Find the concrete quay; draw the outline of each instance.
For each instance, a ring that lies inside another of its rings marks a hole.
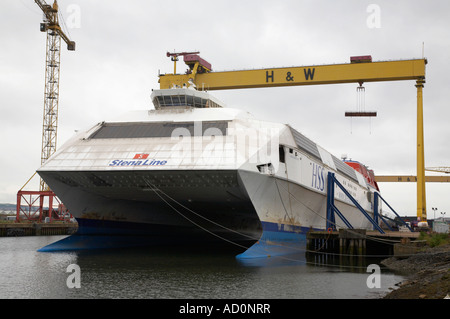
[[[30,236],[34,236],[63,235],[69,235],[75,233],[78,227],[78,223],[0,223],[0,237]]]

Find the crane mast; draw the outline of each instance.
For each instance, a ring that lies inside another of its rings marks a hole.
[[[59,24],[58,13],[58,5],[56,0],[51,6],[40,0],[35,0],[36,4],[40,7],[44,14],[44,20],[40,27],[40,32],[47,32],[46,51],[45,86],[44,95],[43,125],[42,132],[41,165],[56,151],[57,139],[58,113],[59,92],[60,64],[61,38],[67,43],[68,50],[75,51],[75,43],[68,38],[62,30]],[[41,178],[40,183],[40,191],[48,191],[49,189],[45,182]]]
[[[75,42],[71,41],[62,30],[59,24],[58,11],[58,5],[56,0],[54,1],[53,5],[48,5],[44,0],[35,0],[35,3],[39,6],[42,11],[44,16],[43,21],[40,25],[40,32],[47,32],[46,47],[44,104],[42,136],[41,165],[56,151],[57,137],[60,65],[61,37],[67,44],[67,49],[71,51],[75,51]],[[48,215],[50,223],[55,215],[60,220],[68,216],[72,217],[65,207],[42,179],[40,179],[40,187],[39,191],[24,190],[25,187],[36,174],[36,171],[33,175],[17,193],[16,216],[16,222],[20,222],[22,218],[29,220],[36,220],[38,214],[38,221],[41,222],[45,214],[44,207],[44,201],[48,200]],[[57,210],[52,207],[55,203],[59,204]],[[38,206],[34,205],[39,202]]]

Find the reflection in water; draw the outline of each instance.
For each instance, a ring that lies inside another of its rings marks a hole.
[[[352,256],[348,255],[344,256],[338,254],[330,253],[306,253],[305,257],[309,265],[316,266],[321,266],[339,269],[343,271],[349,271],[359,273],[367,273],[367,267],[372,264],[377,264],[381,267],[380,263],[383,258],[378,257]]]

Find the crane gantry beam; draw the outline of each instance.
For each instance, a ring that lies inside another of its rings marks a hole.
[[[350,83],[377,82],[411,80],[416,81],[417,95],[417,217],[422,220],[426,220],[425,170],[424,161],[423,105],[423,89],[425,81],[425,67],[427,63],[427,59],[417,59],[373,62],[370,56],[352,57],[350,63],[327,65],[301,66],[297,67],[267,68],[262,69],[215,72],[210,71],[202,73],[197,71],[200,61],[196,63],[194,68],[184,74],[159,74],[160,89],[188,86],[193,82],[198,90],[217,90],[293,86]]]
[[[417,176],[407,175],[379,175],[374,177],[377,182],[417,182]],[[432,182],[436,182],[440,183],[445,182],[445,183],[450,182],[450,176],[442,175],[439,176],[435,175],[425,175],[425,182],[427,183]],[[448,174],[450,173],[450,167],[426,167],[424,171],[430,171]]]
[[[444,167],[440,166],[442,167],[428,167],[424,169],[427,171],[431,171],[443,173],[450,174],[450,167]]]
[[[376,183],[377,182],[417,182],[417,176],[409,175],[377,175],[379,176],[375,176]],[[450,176],[434,176],[428,175],[430,176],[425,176],[425,182],[428,183],[432,182],[437,183],[445,183],[450,182]]]
[[[391,61],[364,63],[354,63],[327,65],[306,66],[230,71],[198,73],[196,74],[168,74],[160,75],[159,83],[161,89],[174,87],[174,85],[182,87],[192,80],[195,85],[199,88],[207,90],[217,90],[270,87],[291,86],[322,84],[356,83],[388,81],[411,80],[425,79],[425,71],[426,59],[416,59],[412,60]]]

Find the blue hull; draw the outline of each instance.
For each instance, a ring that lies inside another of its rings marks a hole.
[[[87,219],[77,219],[79,225],[77,233],[37,250],[43,252],[100,249],[108,249],[132,247],[184,247],[189,246],[190,249],[206,249],[213,252],[234,250],[237,253],[243,252],[250,247],[256,242],[258,235],[252,237],[236,232],[232,232],[223,228],[206,231],[200,228],[190,228],[165,225],[154,225],[150,224]]]
[[[225,238],[226,233],[218,237],[214,237],[200,229],[195,232],[165,226],[157,225],[152,226],[136,223],[120,223],[107,221],[89,220],[79,219],[79,231],[73,235],[39,249],[40,252],[98,249],[108,249],[130,247],[172,246],[173,247],[188,246],[197,248],[202,247],[214,252],[225,251],[235,248],[237,253],[236,258],[242,261],[250,259],[271,257],[296,254],[304,254],[306,247],[306,234],[311,229],[307,227],[295,226],[266,222],[262,222],[263,232],[258,241],[246,238],[232,237]]]
[[[260,239],[246,251],[236,256],[237,259],[267,258],[268,257],[296,254],[304,254],[306,250],[306,235],[310,228],[308,227],[294,226],[283,224],[279,224],[266,222],[262,222],[263,228],[263,233]]]

